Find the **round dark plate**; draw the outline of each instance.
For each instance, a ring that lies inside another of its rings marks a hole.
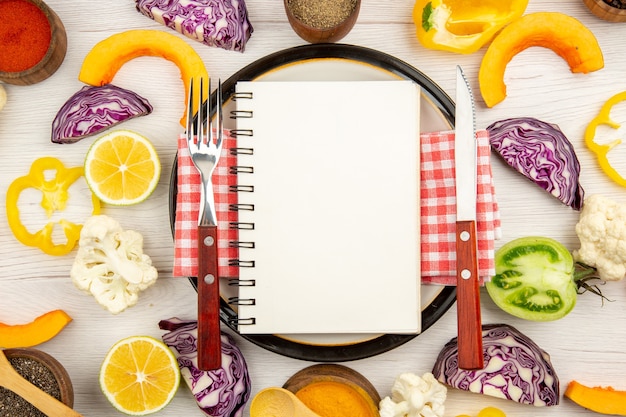
[[[396,78],[412,80],[421,86],[422,96],[421,123],[422,131],[447,130],[454,126],[455,105],[448,95],[423,73],[410,65],[390,55],[367,48],[342,44],[313,44],[300,46],[276,52],[253,62],[236,73],[222,84],[226,114],[237,82],[261,79],[284,80],[297,80],[392,79]],[[340,362],[366,358],[391,350],[415,338],[418,334],[406,335],[390,334],[360,335],[353,339],[348,335],[344,341],[341,335],[329,335],[327,339],[319,335],[308,337],[304,335],[251,335],[243,334],[244,338],[270,351],[292,358],[320,362]],[[456,287],[422,285],[422,333],[434,324],[455,303]],[[237,312],[221,297],[220,318],[228,327],[237,332],[236,322]],[[171,174],[170,191],[170,217],[172,233],[175,221],[175,206],[177,190],[177,165],[175,161]],[[196,287],[196,277],[190,277],[190,282]],[[210,98],[214,104],[217,98],[214,92]]]

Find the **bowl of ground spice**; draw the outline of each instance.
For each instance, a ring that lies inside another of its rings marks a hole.
[[[361,0],[284,0],[284,4],[289,23],[295,32],[304,40],[311,43],[336,42],[348,34],[356,22],[360,8]]]
[[[594,15],[610,22],[626,22],[626,0],[583,0],[585,4]]]
[[[378,406],[381,400],[379,393],[366,377],[353,369],[343,365],[335,364],[316,364],[300,370],[286,381],[283,387],[293,393],[310,409],[322,417],[379,417]]]
[[[74,393],[72,384],[69,376],[62,364],[49,354],[34,348],[17,348],[3,350],[8,361],[18,374],[41,390],[72,408],[74,401]],[[0,386],[0,417],[45,417],[47,416],[23,398],[9,390]]]
[[[23,85],[28,85],[40,82],[49,77],[56,71],[64,60],[67,48],[67,36],[62,22],[56,13],[41,0],[0,0],[0,15],[2,19],[0,30],[0,80],[10,84]]]

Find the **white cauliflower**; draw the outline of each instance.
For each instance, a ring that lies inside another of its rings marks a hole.
[[[143,253],[143,238],[141,234],[132,230],[123,230],[119,223],[110,217],[103,215],[96,215],[90,217],[82,227],[79,243],[79,249],[70,273],[72,280],[76,287],[86,292],[91,293],[100,304],[112,313],[117,314],[137,303],[139,292],[147,288],[156,282],[159,273],[152,265],[150,257]]]
[[[587,197],[584,202],[576,228],[576,232],[579,238],[581,247],[573,252],[573,256],[576,261],[596,268],[600,279],[607,281],[615,281],[623,279],[626,274],[626,205],[618,203],[604,196],[598,194]]]
[[[412,373],[403,373],[397,377],[392,387],[391,393],[391,397],[386,397],[382,399],[379,405],[380,417],[443,417],[445,409],[444,405],[447,395],[447,388],[436,379],[432,373],[425,373],[421,378],[417,375]]]

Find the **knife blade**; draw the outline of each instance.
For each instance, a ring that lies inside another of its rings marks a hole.
[[[475,108],[471,89],[461,67],[457,65],[456,92],[455,137],[456,207],[457,212],[456,227],[457,310],[458,340],[458,365],[460,369],[482,369],[484,365],[482,345],[482,327],[480,305],[476,227],[477,173],[477,147],[475,135]]]

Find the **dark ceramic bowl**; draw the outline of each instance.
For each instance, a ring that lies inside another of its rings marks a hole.
[[[337,42],[348,34],[356,22],[360,10],[361,0],[356,0],[353,8],[348,16],[340,22],[333,26],[329,27],[315,27],[298,18],[290,5],[291,2],[296,0],[284,0],[284,5],[288,20],[294,31],[304,40],[311,43],[318,43]],[[307,0],[308,4],[313,4],[317,0]]]
[[[44,14],[50,24],[51,34],[51,39],[46,53],[38,63],[31,67],[22,71],[10,72],[0,71],[0,81],[10,84],[21,85],[29,85],[37,83],[46,79],[56,72],[62,63],[65,57],[67,49],[67,35],[63,23],[55,12],[46,4],[41,0],[24,0],[38,7]]]

